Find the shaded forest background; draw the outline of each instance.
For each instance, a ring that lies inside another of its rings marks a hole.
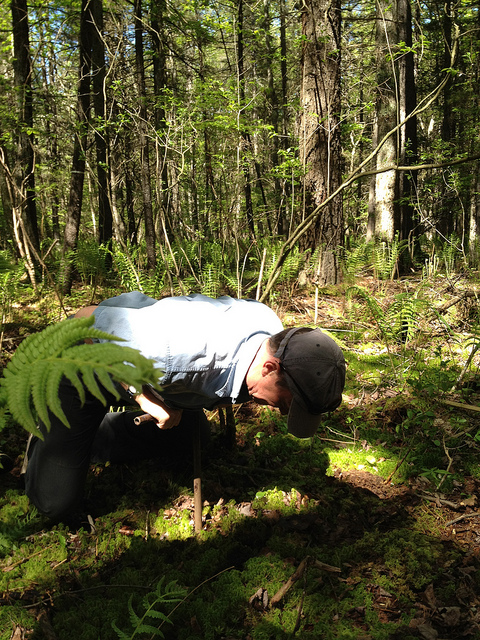
[[[268,296],[281,272],[302,272],[319,286],[340,282],[347,255],[366,242],[397,243],[403,250],[399,270],[432,266],[445,246],[467,265],[478,263],[479,173],[479,10],[475,2],[345,2],[319,0],[260,2],[166,2],[162,0],[54,2],[15,0],[0,7],[0,132],[0,244],[4,259],[22,260],[34,288],[42,281],[55,286],[59,294],[70,292],[75,279],[91,282],[111,272],[126,288],[143,288],[147,293],[227,290],[235,295]]]

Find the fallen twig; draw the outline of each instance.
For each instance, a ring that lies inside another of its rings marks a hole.
[[[457,511],[460,507],[459,505],[450,501],[440,497],[437,493],[436,495],[431,495],[424,492],[418,492],[414,495],[417,495],[417,497],[425,499],[425,500],[437,503],[438,506],[447,506]]]
[[[447,468],[445,473],[440,480],[436,488],[437,490],[438,491],[445,480],[447,476],[450,472],[451,467],[453,463],[453,460],[449,453],[449,451],[445,443],[445,436],[443,436],[443,444],[445,453],[449,461]]]
[[[391,481],[393,477],[403,463],[407,457],[411,450],[411,447],[409,447],[404,455],[399,461],[391,473],[385,481],[385,484],[389,484]]]
[[[478,516],[480,516],[480,512],[472,512],[474,513],[463,514],[460,516],[450,521],[445,524],[446,527],[450,526],[464,519],[473,517]]]
[[[337,567],[329,565],[315,559],[310,556],[306,556],[301,562],[295,571],[270,600],[270,606],[274,606],[278,604],[293,585],[301,578],[308,567],[312,567],[329,572],[336,573],[340,573],[341,569]]]
[[[304,584],[302,593],[299,604],[297,608],[297,616],[295,625],[292,634],[292,638],[296,633],[300,627],[303,609],[303,605],[305,597],[306,589],[306,573],[305,571],[304,578]]]
[[[468,410],[480,412],[480,406],[462,403],[448,400],[440,400],[444,404],[455,407]]]
[[[41,554],[45,551],[54,547],[56,545],[52,544],[36,552],[27,557],[23,558],[20,560],[7,566],[2,568],[3,573],[4,572],[9,572],[11,571],[22,564],[37,556]]]
[[[474,290],[469,290],[464,292],[459,296],[451,300],[436,308],[436,312],[443,313],[451,307],[467,298],[472,297],[478,297],[478,292]]]

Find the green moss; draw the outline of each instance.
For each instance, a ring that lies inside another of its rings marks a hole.
[[[18,626],[27,629],[33,629],[36,625],[35,614],[19,604],[3,604],[0,607],[0,640],[11,640],[14,629]]]

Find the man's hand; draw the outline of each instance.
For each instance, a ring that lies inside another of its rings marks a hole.
[[[182,416],[182,410],[169,407],[163,403],[158,399],[152,400],[142,393],[136,396],[135,395],[135,400],[144,412],[150,415],[160,429],[169,429],[178,425]]]
[[[160,429],[169,429],[178,425],[182,416],[182,410],[169,407],[156,396],[150,396],[148,392],[148,388],[144,387],[141,393],[135,396],[135,401],[145,413],[150,415]],[[91,316],[98,305],[92,305],[87,307],[82,308],[76,313],[74,317],[78,318]],[[122,383],[122,386],[126,389],[127,385]]]

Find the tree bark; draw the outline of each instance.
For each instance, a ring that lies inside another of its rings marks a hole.
[[[305,172],[304,181],[304,218],[341,185],[341,145],[339,121],[340,117],[340,56],[341,6],[339,0],[332,2],[325,0],[306,0],[303,5],[302,20],[302,31],[304,38],[302,57],[302,70],[300,146],[300,153]],[[341,278],[339,249],[343,246],[344,225],[342,199],[339,195],[323,209],[316,222],[301,241],[302,249],[320,249],[318,276],[318,285],[323,286],[339,282]]]
[[[379,142],[397,123],[397,80],[395,71],[392,67],[392,56],[393,48],[398,41],[396,25],[396,0],[377,0],[376,7],[377,14],[376,23],[376,54],[377,76],[376,117],[376,133],[375,137]],[[395,237],[395,205],[397,197],[396,186],[396,173],[394,169],[377,174],[375,181],[375,236],[390,241]],[[385,166],[394,164],[397,156],[398,136],[390,136],[378,153],[376,159],[376,168],[380,169]]]
[[[73,262],[73,258],[77,247],[82,209],[88,135],[88,124],[90,112],[90,83],[92,40],[91,31],[92,19],[89,7],[89,0],[82,0],[79,37],[79,75],[77,95],[77,119],[72,160],[69,197],[64,234],[64,256],[63,293],[68,294],[71,290],[75,270]]]
[[[452,152],[456,137],[456,122],[455,109],[453,108],[453,86],[454,82],[452,74],[450,75],[443,92],[441,135],[445,150],[446,157],[452,157]],[[448,185],[448,173],[447,178],[441,181],[441,192],[439,200],[437,227],[444,236],[448,237],[456,230],[455,217],[452,212],[456,209],[455,204],[456,197]],[[451,61],[452,35],[453,17],[452,13],[454,10],[451,0],[447,0],[444,4],[443,27],[444,49],[443,64],[444,68],[449,68]]]
[[[143,38],[142,0],[135,0],[135,45],[136,75],[139,106],[139,120],[138,124],[140,157],[141,186],[143,206],[143,213],[145,228],[145,236],[147,259],[147,270],[154,270],[156,265],[155,238],[155,232],[153,216],[150,166],[149,156],[150,148],[147,130],[146,88],[145,82]]]
[[[96,152],[96,164],[98,196],[98,224],[99,242],[111,248],[112,239],[113,221],[110,190],[111,186],[108,146],[108,130],[105,106],[105,48],[103,22],[103,11],[102,0],[90,0],[91,14],[93,22],[92,27],[92,90],[95,119],[94,136]]]
[[[416,106],[416,88],[414,74],[414,58],[412,48],[412,24],[410,0],[377,0],[376,37],[377,73],[376,124],[375,140],[379,141],[400,122],[412,113]],[[375,181],[375,235],[391,242],[397,233],[400,240],[409,239],[414,228],[414,209],[412,198],[415,191],[416,175],[392,170],[377,174]],[[376,159],[377,170],[386,166],[415,164],[418,146],[417,137],[417,120],[412,116],[395,136],[391,135],[378,152]],[[404,53],[398,50],[399,43],[406,47]]]
[[[398,59],[399,95],[399,118],[401,122],[416,109],[417,104],[412,35],[412,18],[410,0],[397,0],[398,41],[404,43],[407,51]],[[398,192],[399,200],[396,208],[395,231],[398,231],[400,240],[413,240],[412,235],[415,226],[414,215],[415,210],[414,199],[416,194],[417,176],[416,172],[398,172]],[[416,164],[418,159],[417,117],[413,116],[400,130],[398,161],[403,166]]]
[[[244,188],[245,206],[247,225],[253,238],[255,236],[255,231],[252,194],[250,178],[249,161],[248,155],[251,150],[249,138],[241,124],[240,158],[240,162],[244,178]],[[245,107],[245,81],[244,58],[244,32],[243,34],[244,25],[243,0],[238,0],[237,27],[237,75],[239,98],[239,108],[242,112]]]
[[[166,0],[152,0],[150,13],[151,17],[151,33],[153,48],[153,80],[155,101],[154,114],[157,144],[158,170],[161,177],[160,185],[161,189],[159,203],[163,210],[162,214],[167,222],[167,226],[171,227],[168,205],[168,189],[169,185],[167,159],[167,148],[164,142],[167,131],[164,102],[165,98],[165,91],[167,87],[166,54],[164,19],[166,8]]]
[[[12,172],[15,178],[17,196],[23,201],[19,203],[24,228],[28,238],[37,253],[39,253],[40,242],[37,219],[37,212],[35,196],[35,159],[33,125],[33,98],[32,77],[33,71],[30,50],[27,0],[12,0],[11,5],[14,55],[13,62],[14,78],[17,100],[17,129],[15,133],[17,148],[17,157],[12,168]]]

